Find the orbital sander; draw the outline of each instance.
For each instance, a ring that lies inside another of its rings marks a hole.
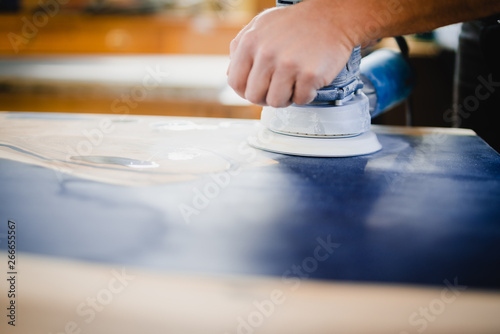
[[[371,119],[406,99],[413,89],[413,72],[404,53],[383,49],[374,52],[362,60],[361,46],[354,48],[346,65],[335,79],[328,85],[318,90],[316,98],[308,105],[293,105],[283,108],[264,107],[261,114],[261,120],[258,131],[247,139],[249,144],[255,148],[278,153],[301,156],[328,157],[346,157],[370,154],[379,151],[382,147],[375,133],[370,130]],[[300,1],[291,1],[277,0],[277,6],[291,5]]]

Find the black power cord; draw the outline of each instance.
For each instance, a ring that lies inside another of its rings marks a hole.
[[[409,57],[409,48],[408,44],[406,40],[403,36],[397,36],[395,37],[394,37],[397,43],[403,57],[407,62],[411,69],[413,67],[410,62]],[[405,116],[406,126],[412,126],[413,122],[413,101],[412,94],[410,94],[410,95],[405,102]]]

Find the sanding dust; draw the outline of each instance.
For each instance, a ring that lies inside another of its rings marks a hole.
[[[245,146],[246,135],[254,126],[250,120],[245,125],[249,131],[242,131],[242,123],[235,122],[233,127],[229,121],[217,119],[136,116],[48,114],[40,113],[0,113],[0,157],[53,169],[58,177],[63,178],[68,174],[96,181],[122,185],[145,185],[192,180],[201,175],[258,165],[277,163],[268,157],[256,153],[254,149]]]

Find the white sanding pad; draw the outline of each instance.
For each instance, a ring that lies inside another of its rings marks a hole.
[[[351,96],[348,100],[344,100],[341,105],[311,105],[301,106],[293,104],[287,107],[283,108],[264,107],[261,114],[261,124],[265,127],[274,132],[298,136],[325,137],[348,137],[360,134],[370,130],[371,117],[369,111],[369,101],[363,92]]]
[[[259,124],[259,130],[253,135],[248,138],[248,143],[252,146],[256,148],[272,152],[299,156],[322,157],[349,157],[370,154],[379,151],[382,147],[373,131],[368,131],[356,136],[335,138],[321,137],[305,137],[289,135],[273,132]]]
[[[263,107],[258,131],[248,139],[249,144],[256,148],[277,153],[301,156],[324,157],[346,157],[364,155],[374,153],[382,148],[375,134],[370,129],[371,118],[369,111],[369,102],[365,94],[361,93],[353,94],[349,99],[344,101],[339,105],[315,105],[300,106],[294,105],[284,108]]]

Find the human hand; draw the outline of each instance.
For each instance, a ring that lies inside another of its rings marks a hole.
[[[228,83],[240,96],[256,104],[277,107],[285,107],[292,103],[307,104],[315,98],[317,90],[331,83],[346,64],[356,43],[347,32],[350,22],[336,1],[310,0],[291,6],[269,9],[258,15],[240,32],[230,45],[230,64],[228,70]]]

